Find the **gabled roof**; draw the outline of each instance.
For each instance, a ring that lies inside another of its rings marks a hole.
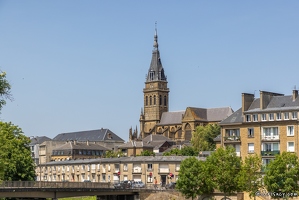
[[[154,134],[155,135],[152,134],[148,136],[143,139],[142,141],[146,142],[151,141],[173,141],[167,137],[163,136],[164,135]]]
[[[123,142],[125,141],[108,129],[105,129],[101,128],[103,129],[84,131],[75,132],[63,133],[57,135],[57,136],[53,138],[53,140],[60,141],[72,141],[70,140],[77,141],[92,141],[90,142],[96,141],[100,141]]]
[[[176,124],[181,124],[182,122],[183,115],[185,114],[185,111],[176,111],[172,112],[166,112],[162,113],[161,119],[159,124],[157,125]]]
[[[78,149],[83,150],[81,149],[92,150],[101,150],[108,151],[112,149],[109,149],[98,144],[94,144],[89,142],[88,144],[84,142],[85,143],[81,142],[77,142],[75,143],[71,142],[67,142],[67,143],[60,146],[52,150],[73,150]]]
[[[224,119],[231,115],[233,112],[232,108],[230,107],[213,108],[209,108],[205,109],[206,108],[200,108],[188,107],[186,111],[186,112],[190,113],[194,120],[201,121],[214,121],[214,122],[223,120]],[[189,117],[190,119],[190,116]]]
[[[30,145],[40,144],[44,142],[44,141],[48,141],[53,140],[45,136],[40,136],[42,137],[36,136],[38,137],[31,138],[31,142]]]

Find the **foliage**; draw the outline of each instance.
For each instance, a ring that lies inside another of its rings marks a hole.
[[[143,150],[145,151],[142,151],[140,155],[137,156],[154,156],[155,154],[155,153],[147,150]]]
[[[214,138],[218,136],[220,133],[220,126],[217,124],[209,124],[205,126],[197,126],[195,131],[192,136],[191,142],[193,146],[198,152],[201,151],[213,151],[216,149],[216,145],[214,141]]]
[[[6,74],[7,73],[4,72],[0,73],[0,111],[2,108],[6,103],[6,99],[12,100],[12,97],[10,93],[11,86],[10,85],[6,78]]]
[[[196,156],[198,155],[198,151],[194,148],[191,146],[186,146],[181,149],[176,149],[178,148],[170,149],[172,150],[168,152],[164,152],[163,155],[164,156],[172,156],[174,155],[179,156],[177,155],[184,156]]]
[[[255,196],[258,191],[262,186],[262,173],[261,175],[262,162],[261,157],[256,154],[255,154],[245,157],[244,163],[242,164],[241,171],[239,175],[239,185],[242,190],[248,192],[250,197],[255,197]]]
[[[124,153],[120,150],[116,152],[114,151],[106,151],[105,155],[103,156],[106,158],[113,158],[120,157],[124,157]]]
[[[205,194],[213,192],[213,186],[211,174],[205,161],[201,161],[199,160],[195,157],[190,157],[184,160],[183,160],[180,166],[179,177],[181,177],[177,180],[176,185],[176,189],[178,189],[186,198],[190,198],[191,197],[192,199],[199,195]]]
[[[274,160],[273,160],[267,165],[266,169],[266,173],[264,179],[264,183],[267,190],[267,191],[274,192],[280,192],[286,194],[295,193],[293,192],[298,192],[299,188],[298,184],[299,178],[299,164],[297,155],[289,152],[284,152],[281,154],[276,156]],[[276,196],[271,196],[274,198],[280,198],[282,197]]]
[[[220,191],[224,193],[226,199],[226,195],[229,195],[234,193],[240,191],[239,182],[239,175],[241,168],[241,161],[240,157],[237,156],[234,148],[230,146],[229,146],[225,148],[219,148],[208,157],[207,158],[206,163],[207,161],[208,168],[212,171],[209,173],[213,174],[213,177],[214,187]]]
[[[0,122],[0,163],[4,163],[4,167],[3,174],[4,172],[3,180],[8,181],[30,181],[35,179],[35,165],[33,160],[31,157],[31,152],[29,147],[30,139],[24,135],[20,127],[14,125],[11,123]]]

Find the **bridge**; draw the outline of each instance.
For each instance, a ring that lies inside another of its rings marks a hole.
[[[34,181],[4,181],[0,183],[0,198],[5,197],[25,199],[43,199],[50,198],[55,199],[67,197],[90,196],[97,196],[97,200],[139,200],[139,192],[154,192],[157,190],[144,188],[122,189],[114,189],[112,183],[88,182],[56,182]]]

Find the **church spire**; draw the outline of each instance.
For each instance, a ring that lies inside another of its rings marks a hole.
[[[152,54],[152,58],[149,70],[147,76],[146,82],[157,81],[166,81],[167,79],[167,78],[164,73],[164,70],[162,64],[158,47],[158,42],[157,27],[157,23],[155,23],[155,29],[153,49]]]

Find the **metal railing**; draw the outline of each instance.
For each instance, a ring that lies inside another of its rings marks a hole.
[[[112,184],[108,182],[109,183],[97,182],[69,182],[65,181],[61,182],[35,181],[2,181],[4,182],[0,182],[0,188],[67,188],[111,188],[112,186]]]

